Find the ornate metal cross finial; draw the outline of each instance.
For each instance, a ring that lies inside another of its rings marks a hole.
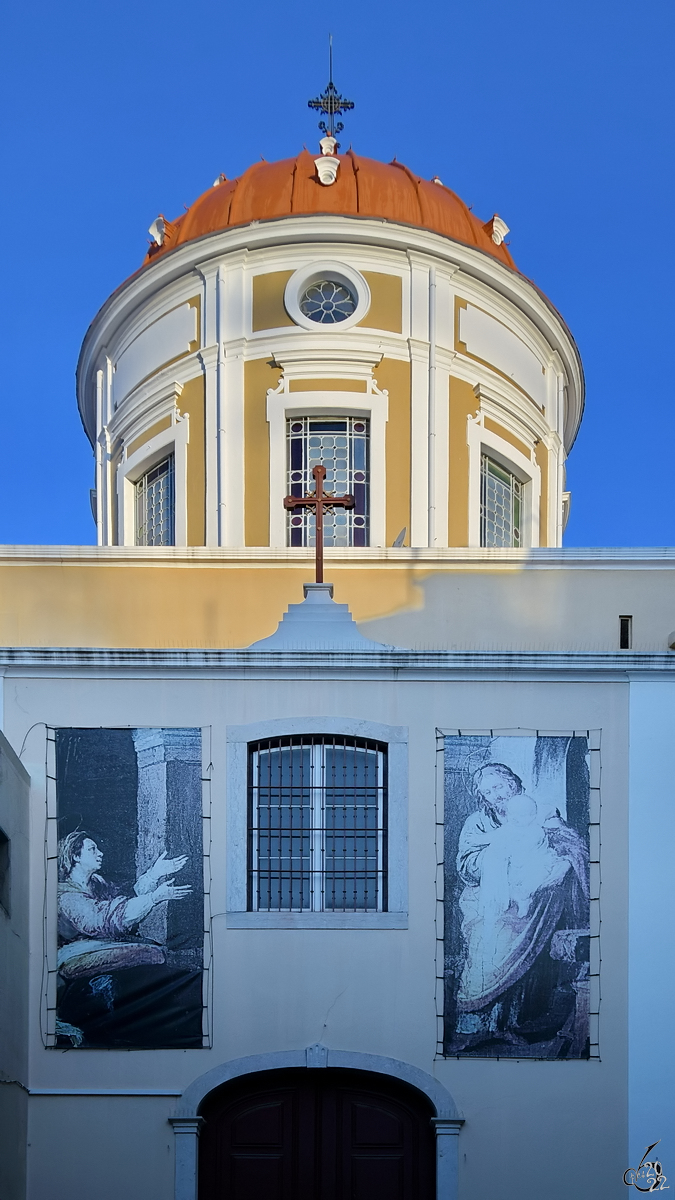
[[[329,37],[329,82],[324,92],[318,97],[308,102],[308,106],[328,116],[328,123],[324,120],[319,121],[319,127],[325,136],[334,137],[344,129],[343,121],[334,121],[336,117],[354,108],[354,102],[347,100],[339,94],[333,82],[332,39],[332,33]]]

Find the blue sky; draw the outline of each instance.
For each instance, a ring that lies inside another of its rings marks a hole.
[[[421,2],[412,5],[346,0],[332,11],[317,4],[252,0],[245,4],[133,0],[70,0],[66,5],[24,0],[5,9],[2,63],[2,216],[0,452],[0,543],[79,543],[95,540],[87,492],[93,482],[93,456],[78,419],[73,376],[85,328],[109,293],[140,264],[147,244],[147,227],[159,211],[175,217],[223,171],[231,178],[259,157],[281,158],[317,141],[316,118],[306,105],[327,83],[327,33],[335,34],[335,82],[356,104],[341,141],[368,156],[401,160],[426,177],[437,174],[487,220],[497,210],[511,227],[510,244],[517,264],[559,307],[577,340],[586,367],[586,415],[567,470],[574,501],[566,545],[659,545],[675,543],[675,511],[669,454],[673,400],[671,357],[675,263],[673,118],[675,7],[664,0],[604,0]]]

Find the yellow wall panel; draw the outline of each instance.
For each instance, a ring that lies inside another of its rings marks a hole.
[[[361,328],[377,328],[397,333],[402,333],[402,277],[376,272],[363,271],[363,275],[369,287],[371,295],[371,302],[369,310],[363,320],[358,323]]]
[[[378,388],[388,391],[389,414],[386,429],[386,544],[390,546],[403,528],[407,529],[405,544],[410,545],[411,427],[411,371],[409,362],[385,358],[375,369],[374,374]]]
[[[525,443],[503,426],[486,416],[484,419],[484,424],[485,428],[494,433],[519,451],[525,458],[530,459],[530,449]]]
[[[189,441],[187,449],[187,541],[189,546],[204,546],[206,542],[206,459],[205,436],[205,384],[202,376],[189,381],[184,385],[180,400],[180,410],[182,414],[189,413]]]
[[[266,359],[257,359],[245,362],[244,387],[244,450],[245,472],[245,545],[250,546],[269,546],[269,429],[266,412],[268,389],[277,387],[282,370]]]
[[[171,415],[168,414],[156,422],[136,438],[127,444],[127,456],[129,457],[135,453],[142,445],[144,445],[159,433],[169,428],[172,420]]]
[[[357,392],[365,393],[367,389],[366,380],[350,379],[318,379],[297,379],[289,381],[289,390],[293,392],[314,391],[334,391]]]
[[[71,647],[243,647],[274,632],[289,603],[302,602],[304,582],[313,575],[313,564],[304,558],[295,565],[260,562],[211,564],[185,561],[176,564],[123,561],[94,562],[0,563],[0,645]],[[349,603],[355,619],[366,620],[421,607],[422,594],[415,584],[415,572],[407,570],[388,573],[385,581],[377,567],[352,570],[327,564],[328,578],[335,583],[335,600]]]
[[[468,382],[451,376],[449,383],[449,486],[448,541],[449,546],[468,546],[469,462],[469,450],[467,440],[467,420],[469,415],[475,416],[477,408],[477,400],[472,387]]]
[[[289,279],[294,272],[288,270],[256,275],[252,277],[252,331],[260,331],[279,327],[292,326],[294,323],[284,307],[284,292]]]
[[[286,285],[294,272],[286,270],[256,275],[252,277],[252,328],[254,332],[275,328],[291,326],[295,324],[284,307],[284,296]],[[371,304],[368,312],[359,325],[365,328],[378,328],[397,333],[402,332],[402,277],[378,272],[362,272],[371,292]]]
[[[541,473],[541,486],[539,520],[539,545],[543,547],[548,546],[548,522],[547,518],[549,498],[549,451],[543,442],[537,441],[535,445],[535,457]]]

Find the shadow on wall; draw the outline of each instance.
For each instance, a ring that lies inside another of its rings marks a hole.
[[[389,616],[359,622],[360,631],[370,639],[410,649],[497,652],[614,652],[618,650],[618,613],[642,611],[640,650],[665,650],[668,623],[667,586],[654,587],[654,573],[598,570],[526,569],[449,571],[415,579],[414,591],[423,597],[422,607],[409,607]]]

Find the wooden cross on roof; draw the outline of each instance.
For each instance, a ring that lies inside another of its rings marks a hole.
[[[309,496],[299,497],[289,495],[284,498],[284,507],[288,510],[299,508],[306,508],[313,509],[315,513],[316,580],[317,583],[323,583],[323,523],[324,513],[335,507],[341,507],[345,509],[353,509],[355,505],[355,497],[350,494],[336,496],[323,492],[323,484],[326,474],[326,468],[320,464],[313,468],[312,472],[315,482],[315,492]]]

